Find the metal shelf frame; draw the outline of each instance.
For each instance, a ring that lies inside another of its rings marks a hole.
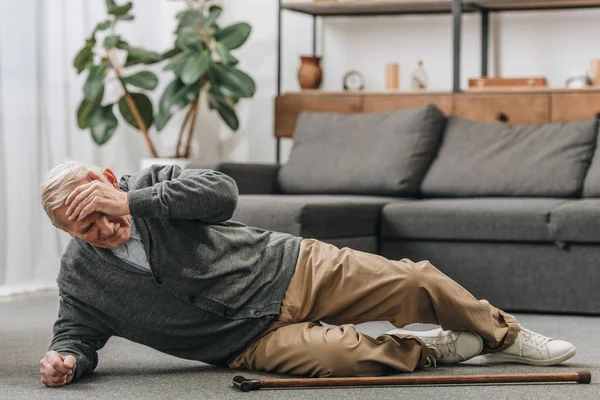
[[[310,3],[305,6],[285,0],[278,0],[277,49],[277,95],[282,95],[282,16],[285,11],[300,13],[312,17],[312,54],[316,56],[317,48],[317,24],[321,18],[378,16],[391,15],[442,14],[451,14],[453,21],[452,45],[453,49],[452,65],[453,71],[452,93],[460,93],[460,77],[462,30],[462,14],[476,12],[480,14],[481,18],[481,77],[488,77],[489,54],[490,14],[500,12],[525,11],[564,10],[600,8],[600,0],[489,0],[458,0],[434,1],[423,3],[406,1],[396,8],[390,6],[393,2],[352,3],[346,4],[340,3],[340,8],[344,8],[349,11],[331,12],[320,6]],[[281,154],[281,138],[276,137],[276,163],[280,164]]]

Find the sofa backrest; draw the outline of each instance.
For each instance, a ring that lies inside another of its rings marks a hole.
[[[598,127],[597,120],[576,122],[530,125],[514,125],[482,122],[469,120],[455,116],[449,116],[438,153],[425,177],[421,187],[421,194],[425,197],[513,196],[572,197],[581,195],[583,184],[596,144]]]
[[[600,132],[597,137],[596,145],[594,154],[592,158],[591,163],[587,172],[583,187],[583,197],[591,197],[596,198],[600,197]],[[599,123],[599,129],[600,127],[600,121]]]
[[[294,142],[288,162],[279,169],[278,184],[282,192],[287,194],[310,193],[364,194],[375,195],[415,196],[438,147],[446,117],[437,107],[430,105],[423,108],[407,109],[384,113],[361,113],[347,114],[327,112],[302,112],[298,118],[294,134]]]

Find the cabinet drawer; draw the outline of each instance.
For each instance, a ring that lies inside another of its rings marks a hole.
[[[448,115],[452,113],[453,105],[453,100],[452,95],[414,95],[377,94],[364,96],[363,112],[368,113],[388,112],[395,110],[411,108],[420,108],[430,104],[436,105],[444,114]]]
[[[518,124],[527,124],[546,123],[550,121],[550,94],[543,94],[459,94],[454,99],[454,113],[461,117],[479,121]]]
[[[592,93],[556,93],[552,95],[551,102],[551,118],[552,122],[562,122],[581,121],[596,118],[598,113],[600,113],[600,92]]]

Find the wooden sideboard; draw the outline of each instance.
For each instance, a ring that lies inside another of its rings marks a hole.
[[[275,98],[275,126],[274,133],[276,137],[285,138],[293,137],[296,120],[300,112],[306,111],[352,113],[371,113],[384,112],[400,109],[422,107],[428,104],[434,104],[447,115],[453,114],[470,119],[489,122],[524,124],[576,121],[596,118],[600,111],[600,88],[574,90],[558,89],[551,90],[539,89],[476,91],[455,94],[447,92],[402,93],[384,92],[379,93],[369,92],[333,92],[307,91],[287,93]]]

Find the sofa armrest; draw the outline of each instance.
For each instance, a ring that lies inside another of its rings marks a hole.
[[[273,164],[245,163],[219,162],[207,163],[199,163],[190,163],[187,168],[211,169],[226,174],[235,180],[240,194],[274,194],[278,193],[276,177],[281,165]]]

